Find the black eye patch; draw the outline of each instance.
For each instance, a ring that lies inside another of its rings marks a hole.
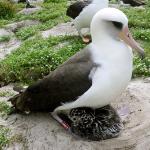
[[[119,22],[113,21],[112,20],[113,25],[118,29],[121,30],[123,26],[123,24]]]

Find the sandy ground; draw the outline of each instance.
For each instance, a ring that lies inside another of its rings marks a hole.
[[[149,94],[150,88],[150,80],[145,80],[139,79],[131,82],[126,90],[119,99],[112,104],[117,110],[121,112],[120,115],[124,124],[124,128],[121,134],[118,138],[97,142],[90,142],[78,139],[67,133],[56,121],[52,119],[49,113],[35,113],[27,116],[16,114],[9,116],[7,120],[0,121],[0,123],[11,129],[11,135],[13,139],[12,143],[3,150],[62,150],[62,148],[66,150],[71,150],[69,149],[76,150],[150,150],[150,92]],[[8,91],[12,93],[14,92],[12,89],[13,85],[9,85],[0,89],[0,92],[4,91]],[[2,100],[6,100],[10,97],[1,98]]]

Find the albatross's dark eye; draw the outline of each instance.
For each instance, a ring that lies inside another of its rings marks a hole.
[[[119,22],[113,21],[112,22],[113,24],[116,28],[121,30],[123,26],[123,24]]]

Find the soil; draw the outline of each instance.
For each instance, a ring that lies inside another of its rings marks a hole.
[[[150,88],[150,79],[142,80],[144,79],[138,79],[130,82],[130,83],[126,90],[121,97],[111,104],[117,109],[122,120],[124,125],[124,129],[122,131],[121,135],[117,138],[112,139],[103,141],[95,142],[91,142],[82,140],[75,137],[71,135],[60,126],[56,121],[52,119],[49,113],[33,113],[27,116],[18,114],[14,114],[8,117],[7,120],[0,121],[0,123],[11,129],[11,134],[12,140],[11,144],[9,144],[5,150],[20,150],[24,149],[29,150],[61,150],[62,148],[66,150],[99,150],[149,150],[150,148],[150,92],[149,94]],[[9,86],[1,87],[0,91],[8,91],[14,93],[12,89],[14,85],[7,85]],[[6,97],[2,100],[6,100],[10,97]]]

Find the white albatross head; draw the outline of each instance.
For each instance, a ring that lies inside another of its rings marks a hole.
[[[98,42],[101,40],[106,40],[110,38],[116,40],[122,40],[128,45],[132,48],[136,50],[143,58],[144,56],[144,51],[139,45],[133,38],[128,28],[128,20],[126,15],[121,11],[115,8],[105,8],[96,13],[96,14],[93,18],[91,24],[91,30],[92,42]]]

